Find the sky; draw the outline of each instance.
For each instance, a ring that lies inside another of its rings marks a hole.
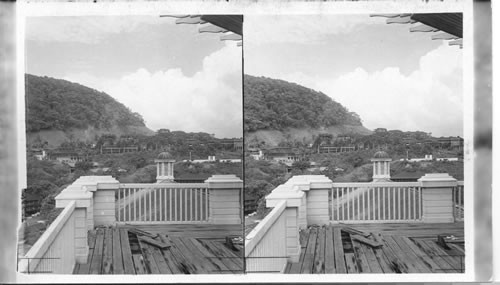
[[[429,33],[409,33],[410,24],[386,24],[386,19],[367,15],[305,15],[283,16],[245,15],[244,32],[245,73],[256,76],[262,76],[294,82],[324,93],[350,110],[358,113],[363,121],[363,125],[369,129],[381,128],[431,132],[433,136],[463,136],[463,115],[462,50],[457,46],[450,46],[443,40],[432,40]]]
[[[47,76],[79,83],[110,95],[133,111],[141,114],[145,120],[146,126],[153,130],[164,128],[189,132],[202,132],[213,133],[217,137],[242,137],[242,49],[233,41],[224,42],[220,40],[220,34],[198,33],[199,25],[187,25],[175,24],[175,18],[154,16],[81,16],[79,17],[32,17],[27,19],[25,40],[26,60],[26,72],[34,75]]]

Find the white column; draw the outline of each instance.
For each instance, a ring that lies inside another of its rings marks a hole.
[[[242,224],[242,201],[243,181],[234,175],[213,175],[204,182],[208,183],[209,195],[209,214],[210,212],[209,222],[213,224]]]
[[[446,173],[435,173],[431,174],[427,174],[419,179],[417,180],[422,183],[422,220],[426,223],[450,223],[454,222],[453,207],[453,188],[457,186],[457,180]]]

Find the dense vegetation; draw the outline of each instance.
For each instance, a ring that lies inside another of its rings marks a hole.
[[[275,79],[245,75],[244,80],[245,97],[244,95],[245,112],[244,117],[245,131],[254,131],[262,129],[269,129],[282,130],[286,128],[316,128],[324,126],[345,125],[361,125],[361,121],[359,117],[356,113],[348,111],[345,107],[331,99],[329,96],[297,84]]]
[[[113,126],[144,126],[144,120],[140,114],[131,112],[126,106],[114,100],[111,96],[79,84],[48,77],[41,77],[27,74],[25,78],[26,82],[26,124],[28,132],[33,132],[52,129],[59,130],[67,130],[71,128],[77,128],[84,129],[90,127],[101,129],[107,129]]]

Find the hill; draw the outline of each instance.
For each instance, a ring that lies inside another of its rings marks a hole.
[[[275,79],[245,75],[244,79],[245,97],[244,95],[245,113],[244,117],[245,133],[251,138],[255,137],[275,146],[276,142],[285,139],[282,137],[289,137],[294,140],[312,140],[311,136],[326,132],[336,135],[348,132],[367,134],[372,133],[362,126],[360,117],[326,95],[303,86],[297,84]]]
[[[26,128],[28,142],[37,139],[42,139],[52,145],[57,145],[66,140],[77,139],[84,141],[92,139],[97,135],[104,133],[113,133],[117,135],[128,134],[152,134],[152,131],[147,128],[141,115],[133,112],[128,108],[107,94],[82,85],[64,80],[26,74],[25,78],[26,106]]]

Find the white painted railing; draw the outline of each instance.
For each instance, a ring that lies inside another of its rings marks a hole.
[[[369,222],[400,222],[421,221],[422,215],[422,204],[420,183],[416,182],[396,182],[382,183],[333,183],[332,191],[329,198],[330,202],[330,216],[332,222],[358,223]]]
[[[464,217],[464,182],[462,181],[458,181],[458,185],[454,189],[453,194],[454,212],[455,220],[459,221],[463,221]]]
[[[71,274],[76,263],[75,256],[75,210],[76,202],[73,201],[68,204],[54,221],[23,258],[21,256],[18,266],[19,273],[26,273],[30,274],[39,273]]]
[[[172,183],[168,184],[120,184],[119,188],[116,192],[116,222],[130,222],[139,223],[143,222],[152,223],[156,222],[167,223],[191,223],[207,222],[209,218],[209,198],[208,185],[205,183],[175,184]]]
[[[272,210],[246,237],[245,247],[246,273],[276,273],[283,272],[287,263],[286,234],[286,214],[285,216],[286,201],[284,200],[277,205]]]

